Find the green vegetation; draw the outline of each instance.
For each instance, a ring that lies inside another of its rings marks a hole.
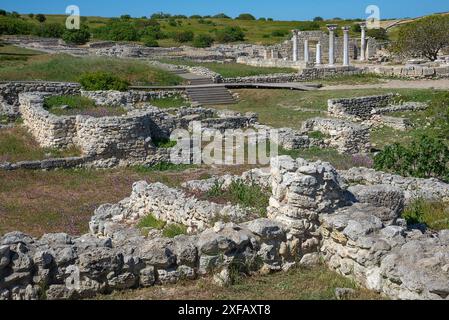
[[[439,202],[432,202],[426,201],[422,199],[418,199],[413,202],[406,208],[402,214],[402,217],[406,219],[408,224],[424,224],[431,229],[438,230],[449,229],[449,208],[447,203]]]
[[[414,57],[419,56],[427,58],[433,61],[437,59],[440,51],[449,45],[449,16],[445,15],[432,15],[404,25],[399,28],[397,39],[393,47],[394,51],[401,54]]]
[[[236,63],[229,63],[209,62],[203,63],[190,60],[186,59],[160,59],[161,62],[175,64],[179,65],[198,66],[203,66],[221,75],[226,78],[249,76],[261,75],[277,73],[294,73],[298,70],[290,68],[266,67],[257,67]]]
[[[151,228],[161,230],[165,228],[166,222],[158,219],[152,214],[150,213],[140,220],[137,226],[137,227],[141,229],[144,228]]]
[[[155,146],[159,148],[171,148],[175,146],[176,146],[177,142],[169,139],[153,139],[152,141]]]
[[[183,225],[179,224],[169,223],[171,224],[167,224],[163,230],[163,235],[164,237],[173,238],[179,235],[187,234],[187,227]]]
[[[261,189],[257,184],[246,184],[241,181],[233,181],[227,189],[223,190],[222,188],[222,184],[216,182],[210,190],[206,193],[205,198],[214,201],[224,202],[228,201],[234,204],[238,204],[245,208],[255,209],[256,212],[262,217],[266,216],[266,209],[268,206],[269,196],[269,192]]]
[[[84,44],[88,42],[91,36],[89,29],[85,26],[84,26],[79,29],[67,30],[62,34],[62,38],[66,43],[79,45]]]
[[[18,126],[13,128],[1,129],[0,132],[0,162],[15,162],[29,160],[41,160],[49,158],[56,158],[74,156],[79,156],[80,152],[77,148],[72,148],[65,150],[59,150],[48,148],[41,148],[29,132],[24,127]]]
[[[157,164],[150,166],[135,166],[134,169],[136,172],[141,173],[151,172],[158,171],[183,171],[190,168],[195,168],[195,165],[187,164],[175,164],[167,162],[158,162]]]
[[[204,48],[209,47],[213,44],[214,40],[215,39],[211,36],[206,34],[200,34],[195,36],[192,45],[195,47],[200,48]]]
[[[125,91],[129,88],[129,83],[119,77],[109,73],[105,72],[96,72],[94,73],[85,73],[80,76],[79,81],[83,89],[90,91],[107,90]]]
[[[185,234],[187,233],[187,228],[186,226],[174,223],[166,223],[165,221],[157,219],[154,215],[150,213],[140,220],[137,227],[143,230],[149,229],[153,229],[162,230],[162,234],[164,237],[173,238],[178,235]]]
[[[162,98],[158,98],[152,99],[149,102],[150,104],[159,108],[178,108],[184,106],[190,106],[190,102],[185,99],[180,95],[174,95],[174,96]]]
[[[46,54],[29,57],[28,61],[17,64],[4,67],[0,69],[0,80],[36,80],[61,81],[78,81],[80,76],[86,73],[105,72],[120,75],[121,79],[133,85],[176,85],[182,83],[181,78],[166,71],[154,67],[140,61],[124,59],[97,57],[75,57],[63,54],[49,55]]]
[[[310,269],[306,268],[294,268],[286,272],[279,272],[264,276],[241,277],[236,284],[226,287],[220,287],[214,284],[211,278],[202,278],[196,281],[188,281],[179,283],[175,285],[155,286],[150,288],[122,291],[107,295],[98,296],[98,299],[119,299],[154,300],[161,299],[174,300],[178,299],[193,300],[205,300],[209,299],[228,300],[311,300],[335,300],[335,288],[350,288],[355,289],[355,294],[348,297],[348,299],[361,300],[381,300],[381,296],[371,291],[359,287],[352,281],[331,271],[326,266],[322,265]]]
[[[44,108],[50,112],[56,115],[87,115],[95,117],[114,116],[119,116],[125,114],[126,110],[122,107],[114,106],[115,107],[105,106],[96,106],[93,100],[85,97],[79,96],[53,96],[45,99]]]
[[[386,147],[374,157],[374,168],[378,170],[389,171],[405,176],[410,176],[422,178],[427,178],[434,177],[445,181],[449,181],[449,168],[448,164],[449,158],[449,148],[446,141],[423,135],[413,140],[409,146],[405,146],[398,143],[395,143]]]

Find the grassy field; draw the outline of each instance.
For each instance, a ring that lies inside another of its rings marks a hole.
[[[6,161],[7,162],[14,162],[28,160],[40,160],[48,158],[75,156],[80,155],[80,151],[74,148],[62,151],[48,148],[41,148],[39,145],[27,130],[21,126],[17,126],[13,128],[6,128],[0,129],[0,162]]]
[[[159,182],[172,186],[179,186],[183,182],[188,180],[208,178],[213,174],[222,175],[226,173],[239,174],[251,168],[247,166],[233,167],[197,167],[190,168],[183,166],[180,171],[176,166],[162,166],[157,170],[148,170],[140,167],[103,170],[76,169],[70,170],[44,171],[23,170],[11,171],[0,171],[0,235],[12,231],[18,230],[36,236],[51,232],[64,232],[74,235],[79,235],[88,231],[88,222],[94,211],[100,204],[117,202],[130,195],[132,184],[137,181]]]
[[[232,105],[215,106],[215,108],[228,109],[240,112],[255,112],[259,114],[259,122],[276,127],[289,127],[299,129],[304,121],[310,118],[327,116],[327,100],[333,98],[341,98],[381,94],[390,92],[399,93],[404,101],[411,101],[430,102],[429,110],[412,113],[408,112],[397,114],[409,118],[415,127],[409,131],[399,131],[386,128],[372,131],[372,142],[379,147],[394,142],[406,142],[415,135],[425,132],[435,135],[439,134],[439,128],[425,125],[432,119],[436,119],[446,112],[449,101],[449,94],[445,91],[401,89],[371,89],[326,91],[307,91],[309,92],[286,90],[237,89],[232,91],[239,95],[239,103]]]
[[[45,99],[44,108],[50,112],[56,115],[86,115],[95,117],[114,116],[118,116],[126,114],[127,112],[123,107],[115,106],[97,106],[94,101],[88,98],[81,96],[72,96],[55,96],[49,97]]]
[[[154,67],[140,61],[114,58],[100,57],[75,57],[63,54],[41,54],[24,49],[11,46],[2,46],[0,52],[0,81],[19,80],[37,80],[60,81],[77,81],[80,75],[87,72],[103,71],[118,75],[129,82],[134,85],[174,85],[181,84],[183,80],[179,77],[168,72]],[[21,57],[17,60],[7,60],[3,61],[1,57],[10,57],[11,52],[15,52],[13,57]]]
[[[324,266],[317,266],[312,269],[296,268],[286,272],[281,272],[263,276],[242,277],[233,285],[225,288],[215,285],[211,278],[204,278],[194,281],[186,281],[173,285],[156,286],[148,288],[118,292],[104,296],[98,296],[97,299],[104,300],[187,300],[205,300],[209,299],[230,300],[335,300],[335,288],[351,288],[355,290],[354,294],[347,298],[351,300],[381,300],[381,296],[371,291],[356,286],[354,282],[329,270]]]
[[[294,69],[290,68],[264,67],[256,67],[238,63],[226,62],[228,63],[208,62],[203,63],[199,62],[195,62],[187,59],[161,59],[160,61],[165,63],[169,63],[179,65],[198,66],[202,66],[207,68],[221,75],[226,78],[239,77],[261,75],[277,73],[297,73],[298,71]]]

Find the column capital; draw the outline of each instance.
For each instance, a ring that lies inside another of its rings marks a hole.
[[[366,29],[367,27],[367,26],[366,22],[363,22],[359,23],[359,24],[362,30]]]
[[[326,27],[327,27],[329,31],[335,31],[338,27],[338,25],[332,24],[327,24]]]
[[[343,26],[342,29],[344,32],[349,32],[350,28],[350,26]]]

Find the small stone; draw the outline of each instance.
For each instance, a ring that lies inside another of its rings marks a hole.
[[[349,288],[336,288],[335,291],[335,295],[338,300],[344,300],[348,299],[356,293],[357,292],[353,289]]]

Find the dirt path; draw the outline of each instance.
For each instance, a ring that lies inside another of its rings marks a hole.
[[[340,90],[363,89],[374,89],[378,88],[395,89],[432,89],[449,90],[449,79],[440,79],[436,80],[385,80],[385,82],[374,84],[345,85],[325,85],[318,90]]]

